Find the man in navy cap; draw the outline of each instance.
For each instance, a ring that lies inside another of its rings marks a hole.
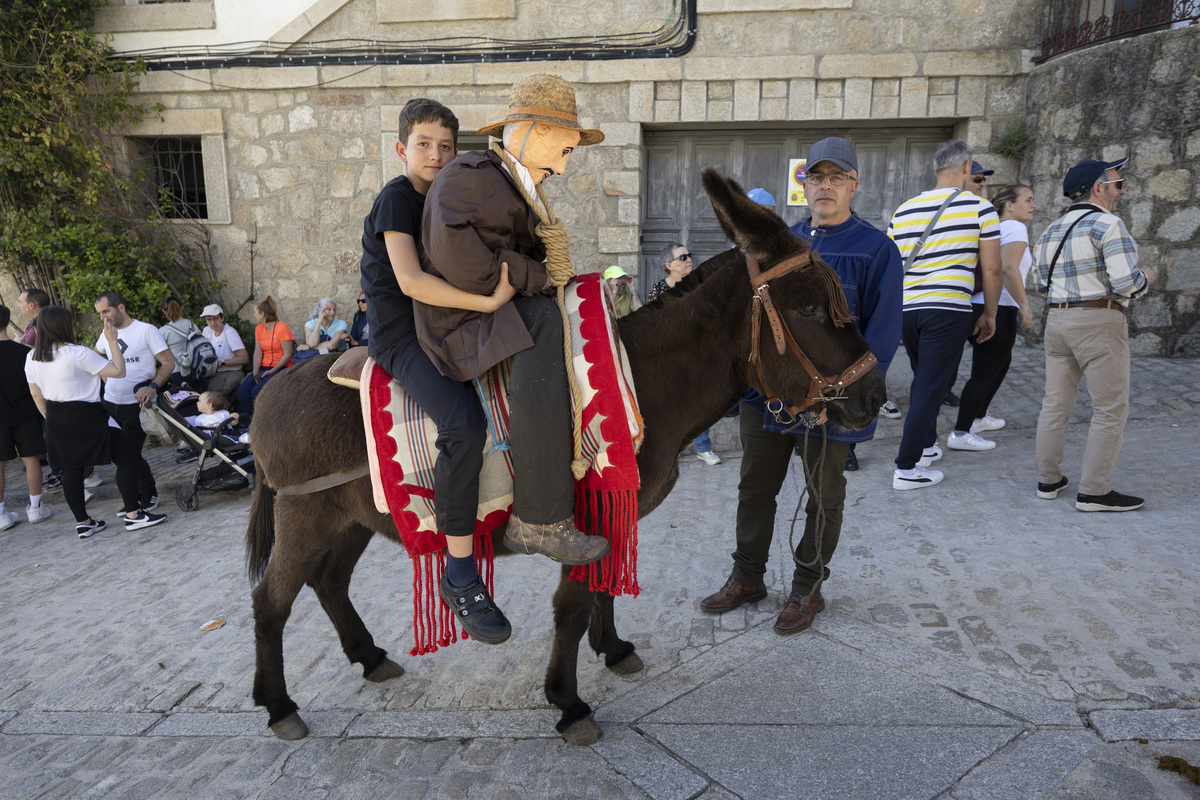
[[[989,176],[994,175],[994,170],[984,169],[982,165],[977,161],[972,160],[971,165],[971,176],[969,181],[966,186],[966,190],[986,199],[984,192]]]
[[[1065,214],[1046,228],[1033,247],[1039,292],[1046,294],[1049,308],[1045,326],[1046,388],[1036,434],[1037,497],[1053,500],[1069,483],[1061,468],[1065,427],[1074,404],[1081,378],[1085,376],[1093,410],[1075,507],[1082,511],[1128,511],[1142,507],[1143,499],[1112,491],[1110,483],[1118,458],[1128,413],[1130,361],[1126,315],[1128,301],[1143,294],[1155,277],[1155,271],[1138,265],[1138,248],[1122,220],[1113,214],[1126,189],[1118,171],[1129,159],[1113,161],[1086,160],[1070,168],[1063,183],[1064,195],[1074,201]]]
[[[773,628],[785,636],[806,630],[825,604],[819,591],[840,536],[847,483],[843,470],[854,443],[872,438],[875,423],[860,431],[851,431],[829,423],[812,431],[784,423],[766,412],[764,396],[751,390],[740,404],[740,429],[743,448],[736,519],[736,547],[732,572],[723,588],[701,601],[701,610],[718,614],[767,597],[763,580],[774,530],[776,497],[788,473],[793,450],[799,450],[806,476],[812,477],[814,487],[807,500],[804,534],[796,550],[790,593]],[[857,158],[849,141],[831,136],[814,144],[808,153],[805,192],[813,215],[792,228],[833,268],[842,282],[849,308],[884,373],[898,347],[901,326],[902,266],[898,249],[886,235],[852,212],[850,203],[858,188]],[[762,197],[749,196],[764,205]]]

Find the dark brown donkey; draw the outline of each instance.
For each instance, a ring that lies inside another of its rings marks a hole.
[[[723,228],[738,247],[708,260],[666,297],[619,321],[619,332],[629,355],[647,436],[637,457],[640,472],[639,513],[646,516],[662,502],[678,478],[678,454],[693,438],[716,422],[749,386],[761,390],[764,383],[787,405],[802,406],[814,381],[796,354],[776,345],[776,337],[788,329],[819,374],[836,380],[870,353],[854,323],[836,325],[845,300],[832,269],[818,261],[785,274],[770,273],[768,293],[778,326],[763,312],[758,328],[760,369],[749,363],[754,297],[747,265],[764,273],[805,253],[808,247],[777,216],[746,198],[739,185],[708,170],[703,183]],[[246,540],[249,573],[260,581],[253,592],[257,662],[253,690],[254,701],[268,709],[270,728],[282,739],[302,738],[308,732],[285,685],[282,635],[294,600],[305,583],[313,588],[334,625],[349,661],[362,664],[365,678],[379,683],[404,672],[373,640],[347,595],[353,570],[374,532],[400,542],[392,519],[375,510],[368,476],[309,494],[285,495],[275,491],[328,475],[361,472],[367,459],[358,395],[325,379],[329,358],[318,358],[277,376],[257,400],[252,432],[259,478]],[[604,655],[606,667],[620,673],[637,672],[643,665],[632,644],[616,635],[611,595],[589,593],[585,583],[567,581],[565,569],[553,601],[555,636],[545,682],[546,699],[563,713],[556,730],[571,744],[591,744],[601,735],[588,704],[577,694],[577,646],[586,631],[593,651]],[[814,406],[845,427],[860,428],[871,422],[886,396],[879,369],[870,365],[861,378]],[[323,409],[307,417],[304,409]]]

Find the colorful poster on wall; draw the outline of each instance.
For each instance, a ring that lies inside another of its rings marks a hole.
[[[804,184],[806,164],[806,159],[789,159],[789,175],[788,206],[807,205],[804,189]]]

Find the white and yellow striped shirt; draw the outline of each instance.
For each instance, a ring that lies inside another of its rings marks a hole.
[[[971,299],[980,241],[1000,238],[998,214],[989,202],[969,192],[962,192],[946,208],[904,277],[903,306],[905,311],[932,309],[971,311]],[[905,261],[937,211],[953,190],[948,188],[927,191],[903,203],[894,214],[887,231]]]

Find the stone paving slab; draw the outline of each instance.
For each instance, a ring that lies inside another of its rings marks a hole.
[[[1111,742],[1134,739],[1163,740],[1189,740],[1200,741],[1200,709],[1146,709],[1142,710],[1102,710],[1091,713],[1088,718],[1104,740]]]
[[[708,779],[680,762],[674,755],[639,733],[627,728],[610,726],[605,729],[604,736],[593,746],[594,750],[603,757],[621,774],[628,778],[655,800],[688,800],[697,796],[709,797],[705,791],[709,786]]]
[[[1126,742],[1097,745],[1071,772],[1055,785],[1047,787],[1038,800],[1168,800],[1196,800],[1200,795],[1200,788],[1174,772],[1157,769],[1159,756],[1174,756],[1194,765],[1200,763],[1200,745],[1188,742]]]
[[[1088,756],[1099,743],[1094,733],[1083,731],[1041,730],[1018,738],[1002,751],[982,765],[973,770],[953,789],[952,796],[957,800],[1035,800],[1044,796],[1046,791],[1057,784]]]
[[[462,739],[480,737],[505,738],[559,738],[554,726],[561,715],[551,709],[522,710],[438,712],[434,711],[404,711],[370,712],[360,715],[349,728],[346,735],[354,737],[437,739]]]
[[[273,736],[259,712],[183,712],[169,715],[146,734],[152,736],[192,737],[197,736],[220,737],[264,737]],[[304,715],[313,737],[337,738],[345,735],[356,717],[353,713],[343,712],[339,713],[315,711]]]
[[[113,736],[134,736],[145,733],[162,720],[161,715],[150,713],[77,712],[67,711],[24,711],[5,726],[4,732],[9,735],[42,734],[96,735]]]
[[[861,726],[747,725],[690,725],[646,724],[640,727],[650,736],[738,796],[758,800],[843,800],[847,798],[870,798],[874,800],[900,800],[935,797],[949,787],[970,768],[1008,743],[1022,730],[1016,727]],[[780,758],[784,743],[786,756]]]

